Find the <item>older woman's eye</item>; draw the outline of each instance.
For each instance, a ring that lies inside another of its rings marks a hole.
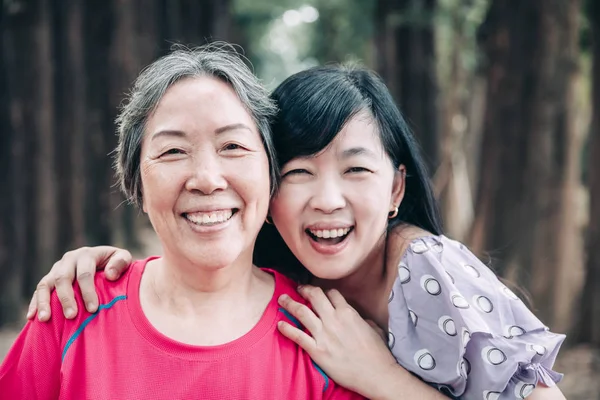
[[[237,143],[227,143],[223,148],[223,150],[227,151],[236,150],[245,150],[245,148],[239,144]]]
[[[161,154],[161,156],[170,155],[184,154],[183,150],[177,148],[174,148],[167,150]]]

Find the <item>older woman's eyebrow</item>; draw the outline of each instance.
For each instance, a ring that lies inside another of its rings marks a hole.
[[[185,136],[187,136],[185,132],[177,130],[162,130],[152,134],[151,140],[154,140],[162,136],[187,137]]]
[[[364,147],[353,147],[343,151],[341,154],[341,158],[346,159],[354,156],[363,155],[373,158],[377,158],[376,154],[372,151],[371,150]]]
[[[242,123],[234,123],[236,124],[231,124],[218,128],[214,132],[215,134],[219,134],[234,130],[238,130],[242,129],[247,130],[250,132],[253,132],[250,127]],[[176,130],[170,130],[166,129],[168,130],[163,130],[156,132],[152,134],[152,140],[162,136],[186,137],[188,135],[184,131]]]
[[[231,124],[218,128],[215,130],[215,134],[218,134],[233,130],[237,130],[244,129],[250,131],[248,132],[253,132],[251,128],[248,126],[242,123],[234,123],[236,124]]]

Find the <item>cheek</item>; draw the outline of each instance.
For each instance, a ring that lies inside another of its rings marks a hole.
[[[352,203],[355,215],[358,221],[362,220],[372,225],[375,224],[377,225],[386,224],[391,200],[391,189],[388,189],[388,185],[379,184],[379,182],[371,182],[370,184],[360,188],[357,187],[353,192],[351,203]]]
[[[297,195],[297,191],[291,189],[286,185],[282,185],[277,194],[272,200],[270,206],[270,214],[274,223],[282,236],[289,236],[288,232],[294,231],[298,229],[298,225],[301,221],[302,203],[303,201],[301,196]]]
[[[181,168],[170,168],[164,165],[143,165],[141,169],[141,180],[143,191],[143,205],[145,213],[151,213],[157,209],[167,206],[171,208],[179,193],[182,186],[182,172]]]

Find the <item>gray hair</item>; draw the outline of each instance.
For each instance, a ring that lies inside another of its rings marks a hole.
[[[191,49],[176,46],[171,53],[155,61],[143,70],[135,82],[133,88],[127,97],[116,120],[119,138],[115,154],[115,168],[122,191],[131,202],[139,206],[142,204],[142,191],[140,166],[141,147],[145,126],[150,115],[155,109],[168,88],[180,80],[189,77],[212,76],[229,84],[253,119],[261,136],[269,160],[270,170],[271,194],[275,193],[279,176],[279,171],[275,155],[270,123],[277,111],[275,103],[271,100],[267,91],[245,63],[233,45],[223,42],[217,42]]]

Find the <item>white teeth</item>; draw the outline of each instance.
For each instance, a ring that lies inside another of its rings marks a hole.
[[[224,210],[209,212],[202,212],[190,213],[186,214],[186,218],[190,221],[196,224],[201,225],[210,225],[224,222],[230,219],[234,212],[230,209],[231,210]]]
[[[319,238],[325,238],[325,239],[341,237],[347,235],[350,230],[350,228],[339,228],[341,229],[321,230],[309,230],[313,235]]]

